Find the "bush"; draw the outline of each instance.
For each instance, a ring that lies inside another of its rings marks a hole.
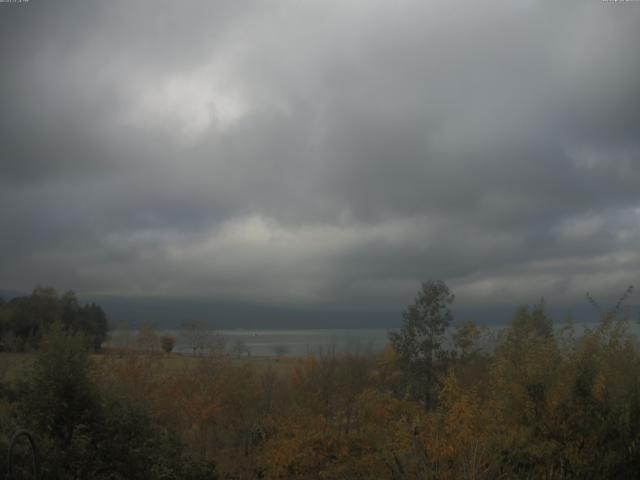
[[[174,348],[176,342],[176,338],[172,336],[163,336],[160,341],[162,350],[167,354],[171,352]]]
[[[120,392],[101,389],[97,381],[97,372],[88,354],[90,344],[82,334],[66,331],[61,323],[55,322],[45,335],[24,389],[23,401],[19,404],[19,417],[22,424],[36,432],[42,455],[43,478],[68,479],[159,479],[198,478],[200,465],[183,459],[183,447],[175,431],[154,418],[146,404]]]

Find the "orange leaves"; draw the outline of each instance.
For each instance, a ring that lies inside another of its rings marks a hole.
[[[548,332],[542,318],[526,319],[501,337],[495,352],[474,352],[441,359],[451,369],[433,384],[440,385],[437,404],[427,410],[413,397],[409,385],[421,388],[426,377],[407,378],[398,367],[398,356],[391,347],[379,356],[338,355],[331,351],[299,359],[269,363],[263,359],[240,363],[220,357],[188,359],[181,369],[169,368],[178,355],[117,362],[109,367],[109,375],[119,377],[122,388],[153,404],[155,414],[177,425],[189,445],[203,457],[215,460],[221,474],[238,478],[301,479],[409,479],[418,478],[482,480],[496,478],[587,478],[624,478],[615,472],[633,473],[640,461],[640,353],[635,343],[611,326],[590,332],[580,339],[563,341]]]
[[[261,451],[261,463],[267,478],[388,478],[418,471],[418,460],[423,454],[415,432],[422,410],[420,406],[394,398],[391,394],[368,388],[358,394],[354,402],[350,428],[345,431],[344,424],[347,418],[347,411],[335,411],[329,416],[320,415],[311,408],[297,408],[272,420],[269,438]]]
[[[497,419],[493,416],[495,412],[489,403],[483,401],[473,388],[467,389],[461,385],[451,369],[445,379],[441,395],[441,408],[429,414],[428,422],[431,432],[438,432],[437,435],[426,436],[425,440],[427,455],[431,463],[448,467],[449,474],[442,473],[443,478],[489,478],[489,452],[495,423]]]
[[[281,416],[273,424],[272,438],[263,449],[261,455],[261,461],[268,478],[303,478],[316,472],[339,453],[340,449],[339,440],[334,430],[323,416],[300,410],[294,410],[287,415]]]

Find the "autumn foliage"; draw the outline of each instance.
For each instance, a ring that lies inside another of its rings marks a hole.
[[[50,478],[128,478],[127,469],[135,468],[136,478],[339,479],[583,479],[636,478],[640,472],[640,350],[624,315],[605,315],[599,324],[578,334],[572,323],[554,326],[541,305],[518,310],[510,327],[493,334],[470,323],[459,323],[450,345],[433,358],[429,391],[438,394],[425,410],[424,389],[416,388],[416,382],[428,380],[409,368],[391,345],[380,354],[348,355],[329,349],[301,358],[286,357],[277,362],[237,359],[218,352],[190,358],[142,354],[87,356],[80,334],[65,333],[61,326],[43,340],[43,347],[28,379],[20,386],[2,385],[0,407],[0,438],[6,438],[8,431],[26,422],[41,438]]]

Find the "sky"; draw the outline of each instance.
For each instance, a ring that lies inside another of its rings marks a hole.
[[[584,304],[586,292],[611,303],[630,285],[640,281],[640,2],[496,0],[396,1],[359,0],[57,1],[32,0],[21,3],[0,3],[0,288],[27,292],[38,283],[76,291],[79,295],[231,302],[286,308],[396,311],[412,300],[422,280],[444,279],[464,305],[480,308],[531,303],[542,297],[556,305]]]

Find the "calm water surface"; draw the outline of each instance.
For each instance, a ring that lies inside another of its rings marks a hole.
[[[242,351],[253,356],[275,356],[280,355],[299,356],[332,350],[338,353],[347,353],[362,354],[382,351],[388,343],[388,333],[391,329],[344,329],[256,330],[235,329],[231,330],[216,330],[196,332],[184,332],[180,330],[169,330],[159,331],[157,335],[170,335],[176,338],[175,351],[179,353],[192,354],[195,346],[206,352],[211,348],[224,346],[225,350],[232,353]],[[135,345],[137,330],[117,330],[111,333],[111,339],[107,345],[119,347]],[[483,347],[491,349],[499,332],[506,326],[496,325],[487,328],[482,341]],[[583,333],[585,328],[594,328],[596,323],[575,323],[575,334],[579,336]],[[629,331],[639,337],[640,327],[637,322],[629,322]],[[555,324],[556,329],[562,328],[563,324]],[[444,342],[446,347],[450,341],[448,337]]]
[[[170,335],[176,337],[176,344],[174,351],[181,353],[192,353],[194,345],[201,346],[206,350],[213,346],[223,344],[226,350],[231,352],[244,348],[251,356],[268,356],[285,355],[298,356],[317,352],[321,350],[334,350],[340,353],[362,353],[382,351],[387,343],[387,335],[388,329],[330,329],[300,330],[256,330],[232,329],[200,332],[196,334],[177,330],[168,330],[157,332],[161,335]],[[108,346],[126,346],[135,342],[137,331],[130,331],[119,330],[112,333]]]

